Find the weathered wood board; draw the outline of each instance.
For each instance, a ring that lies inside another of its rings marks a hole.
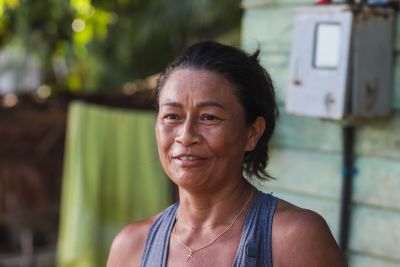
[[[352,253],[349,261],[349,265],[352,267],[399,267],[400,262],[396,261],[393,261],[389,259],[380,257],[374,257],[366,254]]]
[[[283,148],[271,150],[270,159],[267,169],[272,176],[278,179],[270,181],[265,185],[274,188],[278,188],[286,190],[290,192],[298,193],[331,200],[335,200],[339,199],[341,186],[341,158],[339,154],[329,154],[316,151],[307,151]]]
[[[352,223],[350,233],[351,233],[350,244],[349,244],[352,251],[360,252],[377,257],[384,257],[400,263],[400,216],[399,212],[384,210],[386,209],[372,208],[356,205],[352,211]]]
[[[340,195],[342,180],[342,171],[341,158],[340,154],[330,153],[326,153],[319,151],[309,151],[279,147],[281,148],[274,148],[270,153],[270,160],[267,169],[272,176],[278,179],[266,182],[267,187],[281,189],[290,192],[309,195],[319,198],[323,198],[332,200],[339,199]],[[395,210],[400,213],[400,165],[398,161],[369,157],[359,157],[356,162],[357,172],[353,179],[353,201],[358,204],[391,210]]]
[[[361,157],[357,159],[356,166],[359,172],[355,176],[353,182],[354,191],[353,196],[353,201],[358,204],[384,209],[392,210],[398,213],[399,218],[400,216],[400,162],[398,161],[367,157]],[[399,241],[398,251],[400,254],[400,238]]]
[[[282,104],[280,107],[280,117],[278,120],[276,131],[272,141],[275,146],[312,150],[316,150],[339,153],[342,149],[342,134],[341,130],[342,124],[339,122],[297,116],[286,113]],[[400,114],[390,118],[381,120],[373,120],[358,122],[356,124],[356,151],[357,155],[369,156],[385,158],[395,160],[400,160]]]

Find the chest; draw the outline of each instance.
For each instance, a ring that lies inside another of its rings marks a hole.
[[[205,249],[195,250],[200,247],[193,246],[194,252],[190,253],[190,250],[183,245],[175,236],[171,236],[168,253],[167,267],[175,267],[179,266],[192,267],[232,267],[237,253],[241,237],[240,232],[232,233],[219,239],[214,243],[204,248]]]

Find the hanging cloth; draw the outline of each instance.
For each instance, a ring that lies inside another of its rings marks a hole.
[[[59,237],[57,252],[57,267],[92,267],[105,266],[108,253],[113,238],[122,227],[132,221],[144,218],[159,212],[171,203],[171,186],[162,169],[158,157],[154,131],[155,116],[154,112],[146,111],[129,111],[104,107],[78,102],[74,102],[69,109],[61,203]]]

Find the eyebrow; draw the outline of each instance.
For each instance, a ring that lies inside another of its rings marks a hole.
[[[183,105],[178,102],[170,101],[166,101],[166,102],[161,104],[161,106],[165,106],[178,107],[183,107],[181,106]]]
[[[210,100],[208,101],[203,101],[197,104],[196,106],[199,107],[217,107],[226,110],[226,108],[221,104],[215,101]],[[161,106],[168,106],[181,108],[183,107],[181,103],[173,101],[166,101],[166,102],[161,104]]]

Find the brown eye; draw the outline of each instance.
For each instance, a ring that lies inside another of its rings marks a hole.
[[[206,121],[213,121],[220,120],[219,118],[213,115],[209,114],[205,114],[201,116],[201,120]]]
[[[165,120],[169,121],[178,120],[178,115],[174,114],[167,114],[162,117],[164,121]]]

